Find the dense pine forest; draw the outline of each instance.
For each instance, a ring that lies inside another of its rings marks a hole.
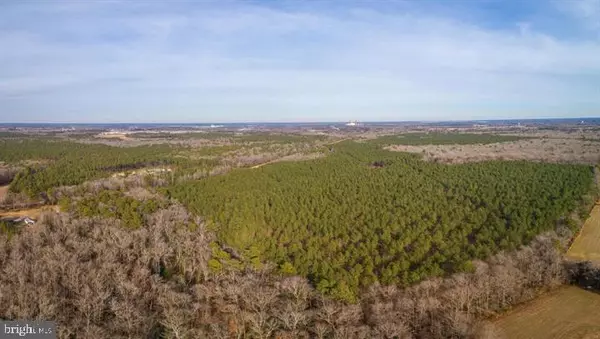
[[[131,134],[131,137],[138,139],[157,139],[180,140],[200,139],[207,140],[221,140],[228,141],[235,144],[244,143],[288,143],[322,141],[328,138],[323,135],[314,135],[292,134],[290,133],[282,134],[255,132],[245,134],[233,132],[197,132],[175,133],[164,133],[137,133]]]
[[[206,218],[222,243],[231,245],[246,255],[277,263],[284,274],[299,274],[307,277],[319,291],[343,300],[355,301],[360,289],[375,283],[409,285],[429,277],[472,270],[471,259],[485,258],[501,250],[512,250],[530,241],[539,233],[553,229],[560,220],[576,209],[582,196],[588,192],[593,182],[593,169],[588,166],[495,161],[457,165],[444,165],[426,162],[413,155],[385,151],[372,144],[345,142],[336,145],[328,157],[308,162],[280,163],[256,169],[237,169],[228,174],[173,186],[167,193],[182,202],[193,212]]]
[[[81,217],[91,217],[98,216],[103,218],[116,220],[124,227],[135,229],[142,227],[146,218],[150,215],[158,210],[167,206],[165,202],[160,201],[156,199],[146,199],[140,200],[130,196],[125,195],[122,191],[104,189],[91,195],[87,195],[74,203],[69,197],[65,197],[60,201],[62,210],[71,212],[75,215]]]

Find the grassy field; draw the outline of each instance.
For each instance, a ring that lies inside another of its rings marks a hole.
[[[554,338],[587,339],[600,338],[600,317],[597,312],[600,308],[600,294],[589,291],[573,286],[569,286],[552,293],[543,296],[518,308],[497,320],[495,324],[500,330],[504,337],[512,339],[527,338],[539,339]]]
[[[600,206],[598,203],[593,209],[589,217],[586,221],[580,233],[567,253],[567,258],[575,260],[587,260],[600,263]]]

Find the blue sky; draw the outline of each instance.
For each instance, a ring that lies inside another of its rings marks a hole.
[[[88,0],[82,1],[0,0],[0,122],[215,122],[387,120],[428,120],[600,116],[600,0],[536,1],[489,0],[397,1],[390,0],[340,1],[178,1],[138,0],[134,1]]]

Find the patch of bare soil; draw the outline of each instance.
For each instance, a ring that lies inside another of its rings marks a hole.
[[[7,194],[8,194],[9,186],[7,185],[3,186],[0,186],[0,204],[2,204],[5,202]]]
[[[156,175],[168,173],[172,172],[172,168],[143,168],[141,169],[121,172],[115,173],[110,177],[116,178],[119,177],[125,177],[137,175],[137,176]]]
[[[102,133],[96,136],[97,138],[110,139],[117,139],[127,141],[132,139],[126,134],[124,133]]]
[[[38,218],[42,212],[49,211],[59,212],[59,206],[55,205],[49,205],[36,208],[27,209],[8,211],[0,211],[0,218],[13,217],[28,217],[36,219]]]
[[[423,154],[425,160],[436,161],[447,163],[459,163],[492,160],[523,160],[547,162],[597,164],[600,160],[600,142],[588,141],[573,139],[530,139],[511,142],[490,144],[486,145],[427,145],[419,146],[395,145],[386,147],[388,150]]]

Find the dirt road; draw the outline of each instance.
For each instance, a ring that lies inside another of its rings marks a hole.
[[[0,218],[9,217],[22,217],[26,216],[32,218],[37,219],[43,211],[52,211],[59,212],[59,207],[56,205],[47,205],[49,206],[44,206],[37,208],[26,209],[10,211],[0,211]]]

